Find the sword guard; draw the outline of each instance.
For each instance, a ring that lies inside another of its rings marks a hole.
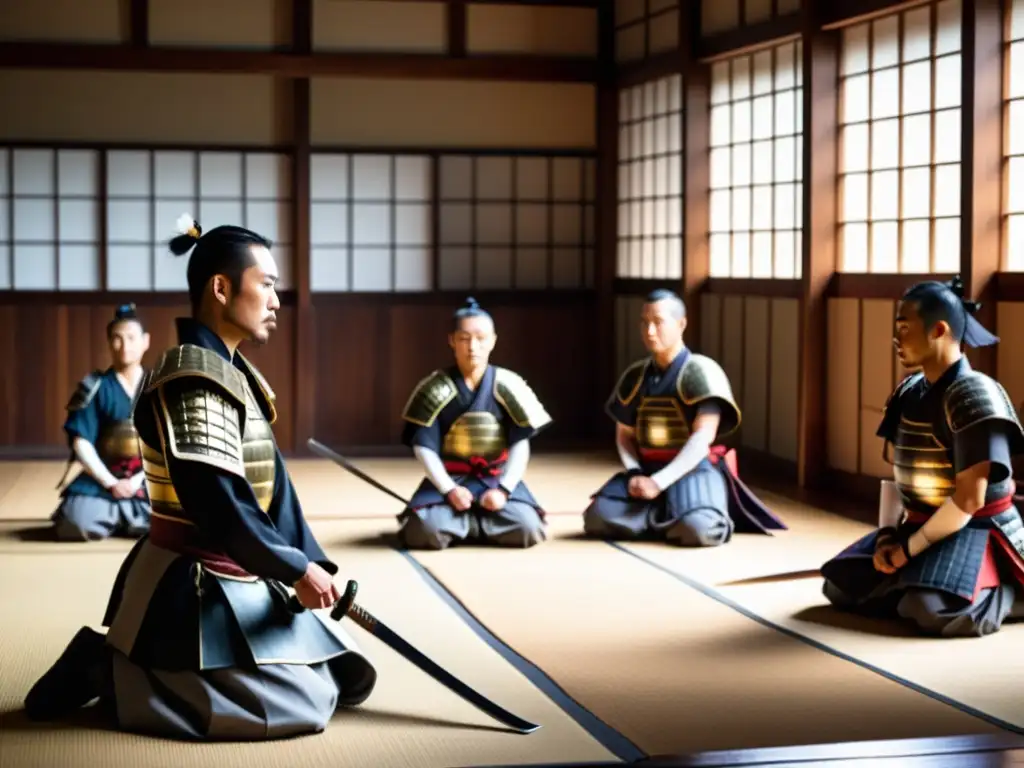
[[[353,605],[358,589],[358,583],[354,580],[349,580],[347,584],[344,592],[335,605],[331,613],[331,618],[339,621],[346,616]]]

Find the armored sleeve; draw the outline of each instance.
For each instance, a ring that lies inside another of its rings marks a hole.
[[[642,386],[649,362],[648,360],[642,360],[631,365],[623,372],[606,404],[606,412],[615,422],[627,427],[635,427],[636,423],[639,393]]]
[[[954,470],[958,473],[983,462],[991,462],[990,480],[998,482],[1012,474],[1011,458],[1024,440],[1020,422],[1005,391],[999,383],[984,374],[973,371],[952,383],[946,391],[943,404],[946,424],[953,437]]]
[[[677,384],[677,393],[685,406],[697,410],[700,406],[714,404],[719,408],[720,420],[717,437],[725,437],[739,428],[742,418],[741,411],[735,400],[728,377],[719,364],[705,355],[694,354],[686,363],[680,372]]]
[[[102,382],[102,373],[98,371],[93,371],[79,382],[74,392],[66,405],[67,414],[63,427],[68,439],[68,445],[72,444],[76,438],[81,438],[93,445],[98,440],[101,423],[101,419],[98,407],[97,398]]]
[[[273,505],[269,514],[263,514],[252,487],[245,478],[209,463],[186,460],[167,455],[167,468],[181,505],[195,512],[205,538],[219,546],[242,567],[255,575],[290,585],[302,578],[310,560],[318,560],[317,547],[311,549],[312,558],[303,552],[302,543],[316,540],[302,538],[306,535],[294,519],[281,519]],[[274,520],[281,523],[280,530]]]
[[[444,371],[437,370],[417,383],[402,412],[403,428],[402,443],[410,448],[418,446],[439,453],[443,437],[438,420],[445,407],[457,397],[457,386]]]
[[[508,432],[508,440],[510,447],[523,440],[528,440],[552,424],[552,419],[533,390],[521,376],[505,368],[495,368],[494,396],[512,422]]]

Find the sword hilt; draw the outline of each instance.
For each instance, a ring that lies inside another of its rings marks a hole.
[[[335,620],[339,620],[345,617],[351,610],[354,614],[357,611],[365,613],[359,606],[354,606],[354,600],[358,590],[358,583],[354,580],[349,580],[343,594],[335,604],[332,610],[331,617]],[[300,613],[306,610],[295,595],[291,595],[288,601],[288,607],[294,613]]]

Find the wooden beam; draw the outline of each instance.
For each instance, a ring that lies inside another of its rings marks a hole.
[[[748,25],[700,39],[696,49],[697,59],[704,61],[778,44],[800,36],[802,28],[803,12],[796,12],[772,18],[768,20]]]
[[[292,163],[292,213],[293,273],[296,290],[296,311],[294,357],[294,411],[292,452],[302,455],[307,452],[306,443],[314,434],[316,389],[316,345],[311,286],[310,200],[311,158],[311,83],[309,78],[295,79],[292,85],[293,132]],[[293,49],[296,54],[308,53],[312,46],[312,0],[293,0]]]
[[[916,6],[928,4],[931,0],[831,0],[822,4],[819,22],[823,27],[831,27],[885,15]]]
[[[129,37],[130,45],[138,49],[148,48],[149,42],[149,0],[130,0],[129,13]]]
[[[446,3],[447,27],[447,48],[448,56],[455,58],[466,58],[468,49],[467,12],[467,3],[463,0],[450,0]]]
[[[939,281],[949,281],[954,275],[945,273],[850,273],[838,272],[830,277],[827,293],[828,298],[899,299],[905,291],[916,283],[930,280]]]
[[[1003,154],[1003,15],[1000,0],[974,0],[963,4],[961,100],[962,116],[961,187],[961,270],[967,294],[983,304],[976,318],[996,334],[997,275],[1001,265],[1001,245]],[[996,376],[996,347],[968,350],[969,359],[975,368],[990,375]]]
[[[684,7],[688,12],[681,12],[679,38],[682,49],[683,95],[684,151],[683,196],[684,255],[682,275],[681,294],[687,309],[687,326],[686,333],[688,346],[699,347],[701,336],[701,317],[700,292],[710,274],[709,252],[710,206],[710,66],[697,60],[697,46],[700,39],[700,2],[694,2]]]
[[[703,288],[704,292],[717,295],[750,296],[781,298],[801,298],[803,294],[803,281],[796,279],[766,278],[710,278],[705,281]]]
[[[619,100],[615,77],[615,26],[613,5],[607,2],[598,12],[600,80],[598,85],[596,125],[598,156],[596,166],[596,218],[597,224],[594,275],[594,283],[596,294],[595,318],[598,360],[593,395],[595,406],[602,402],[614,385],[616,379],[615,360],[616,339],[615,308],[615,287],[617,244],[618,122]]]
[[[826,443],[827,433],[827,292],[830,281],[837,268],[836,227],[838,212],[837,200],[838,122],[838,72],[840,53],[840,32],[820,30],[820,17],[829,0],[804,0],[802,10],[803,50],[800,64],[803,74],[803,222],[801,262],[801,282],[798,399],[798,447],[797,478],[800,488],[812,487],[822,481],[827,467]]]
[[[166,48],[138,48],[122,45],[61,44],[25,42],[1,42],[0,47],[0,68],[100,70],[115,71],[179,72],[270,75],[285,78],[306,78],[330,76],[346,76],[390,79],[436,79],[550,82],[596,82],[598,75],[597,61],[584,58],[511,55],[477,55],[461,58],[430,54],[335,53],[298,54],[287,51],[256,51]]]

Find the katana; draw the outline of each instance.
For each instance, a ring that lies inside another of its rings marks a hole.
[[[334,462],[349,472],[380,491],[401,502],[406,506],[410,505],[407,500],[378,481],[368,475],[338,453],[314,439],[310,438],[307,442],[308,447],[315,453]]]
[[[344,593],[332,609],[331,618],[340,621],[347,616],[356,624],[391,648],[403,657],[468,702],[510,728],[525,735],[538,730],[541,726],[520,718],[497,704],[464,683],[410,644],[369,612],[354,602],[358,587],[356,580],[349,580]],[[296,613],[305,610],[294,594],[288,601],[289,608]]]

